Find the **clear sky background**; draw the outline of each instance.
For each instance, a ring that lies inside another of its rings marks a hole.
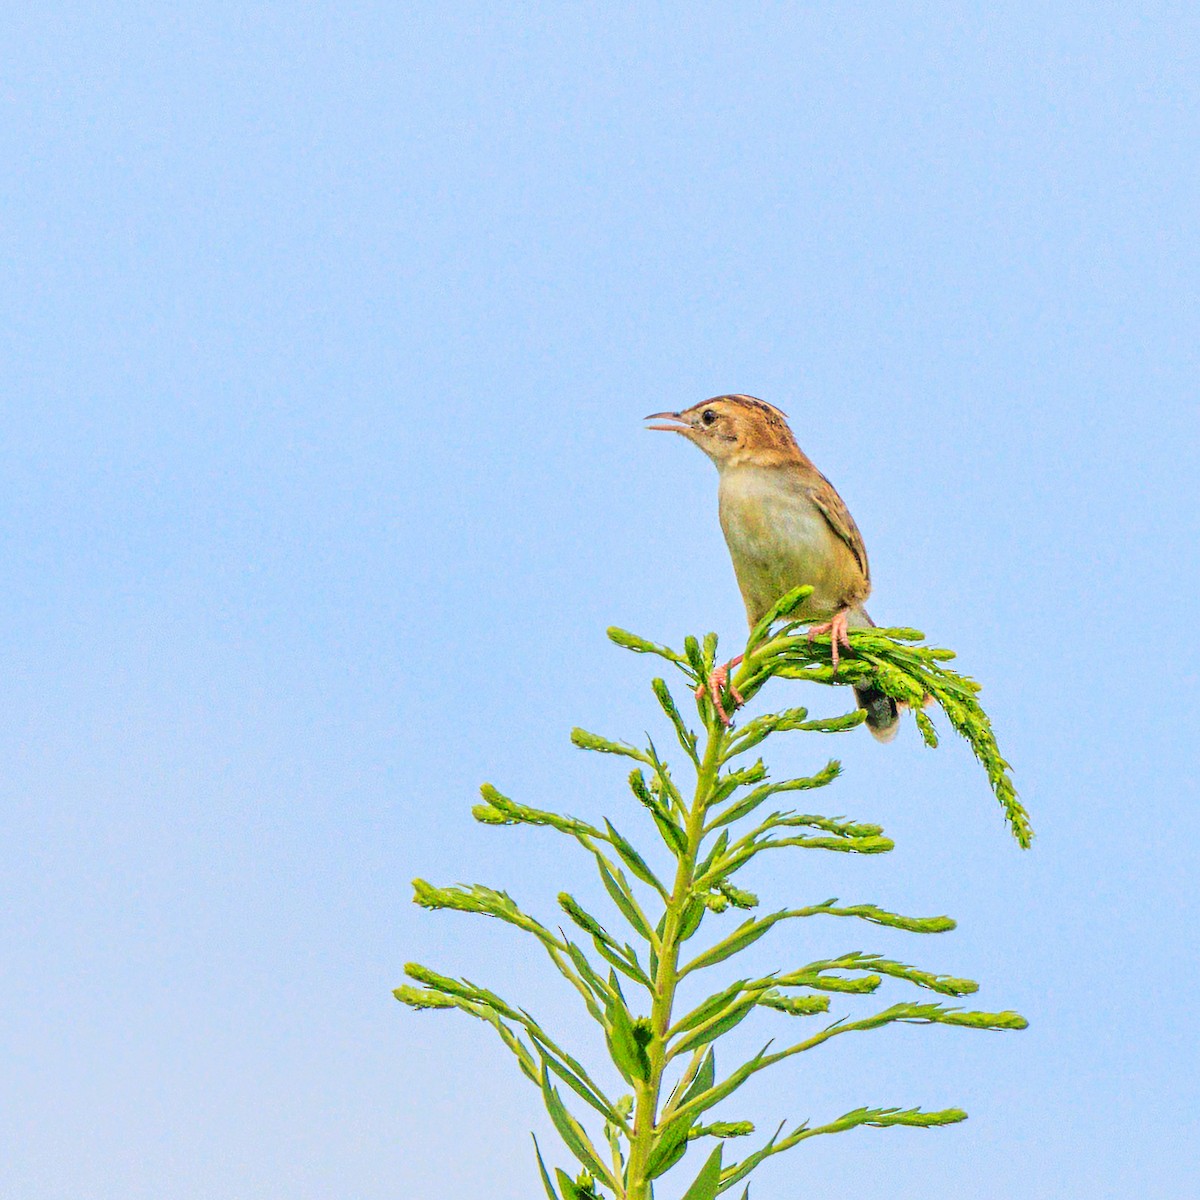
[[[878,949],[981,982],[980,1005],[1026,1013],[1023,1035],[904,1027],[837,1041],[766,1080],[733,1115],[825,1119],[862,1104],[965,1106],[972,1119],[946,1131],[863,1131],[810,1143],[764,1170],[757,1196],[1181,1198],[1200,1191],[1196,1038],[1197,452],[1200,23],[1194,4],[743,5],[254,5],[10,5],[0,24],[0,579],[0,957],[0,1194],[18,1200],[535,1196],[528,1129],[548,1130],[538,1099],[486,1028],[447,1014],[409,1014],[389,996],[411,958],[495,985],[592,1053],[597,1047],[556,975],[503,927],[411,906],[411,877],[501,885],[549,920],[559,887],[594,895],[577,859],[544,832],[484,829],[468,817],[478,783],[647,834],[614,763],[571,748],[572,724],[631,738],[656,725],[648,664],[606,643],[611,622],[669,642],[714,627],[736,648],[744,616],[715,517],[715,472],[691,446],[639,429],[642,414],[740,390],[774,401],[852,508],[871,551],[877,620],[921,627],[977,677],[1040,837],[1028,854],[1014,847],[981,773],[960,743],[925,751],[910,724],[890,748],[858,734],[784,741],[770,756],[779,777],[842,756],[846,776],[821,797],[825,810],[883,823],[898,845],[887,858],[780,856],[750,881],[770,903],[855,899],[960,920],[957,932],[928,940],[829,922],[759,943],[764,968],[844,948]],[[841,712],[847,695],[777,698]]]

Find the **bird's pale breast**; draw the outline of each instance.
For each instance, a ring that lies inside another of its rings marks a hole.
[[[738,466],[722,471],[719,492],[720,520],[751,624],[757,621],[776,599],[792,588],[806,584],[815,587],[805,615],[823,617],[865,597],[866,587],[862,572],[848,547],[834,532],[825,516],[812,502],[803,481],[788,467]]]

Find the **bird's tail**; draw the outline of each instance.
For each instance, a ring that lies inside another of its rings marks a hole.
[[[899,709],[896,701],[878,688],[872,685],[854,687],[856,700],[859,708],[865,709],[867,714],[865,724],[874,737],[883,744],[894,740],[899,728]]]
[[[899,729],[900,715],[896,700],[871,683],[853,688],[858,706],[867,712],[865,724],[873,736],[883,744],[894,739]],[[868,628],[876,625],[861,605],[851,610],[848,621],[849,627]]]

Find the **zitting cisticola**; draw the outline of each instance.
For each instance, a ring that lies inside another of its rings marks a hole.
[[[863,606],[871,590],[869,564],[861,535],[840,495],[800,449],[780,410],[746,394],[712,398],[679,413],[655,413],[649,419],[667,418],[674,422],[649,428],[677,432],[698,446],[715,464],[719,473],[719,517],[752,628],[776,600],[797,586],[811,585],[814,591],[793,617],[825,622],[810,629],[810,634],[830,632],[833,663],[837,666],[840,645],[849,648],[846,628],[864,628],[874,625]],[[855,687],[857,702],[867,713],[866,724],[877,739],[890,742],[899,727],[897,703],[874,686]],[[726,679],[724,667],[715,676],[714,696],[722,716],[718,690]]]

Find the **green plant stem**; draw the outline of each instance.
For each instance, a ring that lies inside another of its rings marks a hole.
[[[727,736],[726,727],[710,712],[706,725],[707,741],[697,774],[696,790],[686,823],[686,847],[679,859],[673,888],[667,902],[651,1015],[652,1037],[646,1048],[650,1068],[646,1081],[636,1088],[636,1103],[626,1187],[626,1200],[648,1200],[650,1184],[646,1174],[655,1134],[663,1073],[666,1062],[666,1037],[671,1025],[676,988],[680,977],[678,967],[685,912],[693,895],[696,865],[704,832],[705,817],[719,772]]]

